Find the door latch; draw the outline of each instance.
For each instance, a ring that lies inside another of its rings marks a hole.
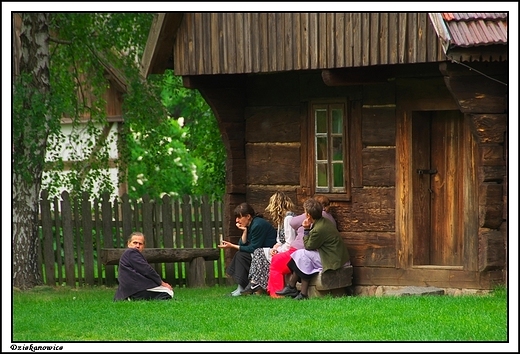
[[[417,173],[421,175],[424,174],[430,174],[430,175],[438,173],[436,169],[417,169]]]

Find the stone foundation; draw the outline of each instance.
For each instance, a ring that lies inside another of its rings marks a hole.
[[[458,296],[469,295],[482,295],[489,294],[492,290],[469,289],[449,288],[423,287],[397,286],[354,286],[351,288],[353,291],[352,296],[394,296],[417,295],[442,295],[442,290],[444,295]]]

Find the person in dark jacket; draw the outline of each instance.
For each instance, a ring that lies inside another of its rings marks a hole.
[[[161,300],[168,300],[173,298],[173,290],[171,285],[163,281],[157,272],[150,265],[142,254],[142,252],[145,247],[145,236],[139,232],[133,232],[130,236],[127,243],[127,248],[120,258],[118,272],[118,279],[119,285],[114,297],[114,301],[125,300],[150,300],[154,299]]]
[[[238,286],[236,290],[231,293],[232,296],[240,296],[249,282],[249,272],[252,260],[252,253],[258,248],[268,247],[272,248],[276,242],[277,232],[275,228],[265,219],[257,215],[252,207],[247,203],[242,203],[235,208],[234,212],[236,220],[236,226],[243,231],[242,235],[237,245],[224,240],[217,246],[220,248],[230,248],[238,250],[235,254],[226,272],[229,275],[237,282]]]

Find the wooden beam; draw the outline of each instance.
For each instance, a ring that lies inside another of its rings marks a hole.
[[[167,69],[173,69],[173,52],[175,40],[177,34],[177,30],[182,22],[183,12],[174,12],[172,13],[160,13],[155,16],[150,30],[146,45],[141,62],[141,74],[144,78],[151,74],[162,74]]]
[[[364,68],[361,69],[357,68],[344,69],[322,70],[322,76],[323,82],[328,86],[341,86],[365,84],[378,83],[383,83],[388,81],[392,76],[386,68],[370,67],[370,69]]]
[[[220,256],[220,249],[190,248],[147,248],[142,251],[143,256],[150,263],[189,262],[196,258],[201,257],[207,260],[218,260]],[[127,248],[106,248],[101,250],[101,260],[104,265],[117,265],[121,256]]]
[[[494,63],[485,65],[474,63],[469,65],[463,64],[454,64],[445,62],[440,64],[439,68],[444,77],[446,85],[459,106],[462,113],[505,113],[507,110],[508,81],[507,68],[507,64],[503,63],[498,64]]]

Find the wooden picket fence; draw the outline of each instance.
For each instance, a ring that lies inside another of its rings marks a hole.
[[[151,200],[148,196],[143,196],[142,201],[131,201],[127,195],[111,200],[108,194],[93,199],[86,193],[77,198],[71,198],[68,192],[63,192],[60,197],[48,198],[48,191],[43,190],[41,194],[40,207],[40,227],[41,247],[39,255],[44,283],[53,286],[67,285],[72,287],[98,285],[117,286],[117,265],[102,265],[100,256],[102,248],[125,248],[128,236],[134,231],[141,231],[146,237],[146,248],[215,248],[222,236],[223,203],[219,201],[212,201],[207,197],[184,196],[176,201],[166,195],[158,201]],[[152,264],[165,281],[175,286],[186,286],[186,262]],[[217,261],[206,261],[206,285],[226,284],[224,265],[224,251]]]

